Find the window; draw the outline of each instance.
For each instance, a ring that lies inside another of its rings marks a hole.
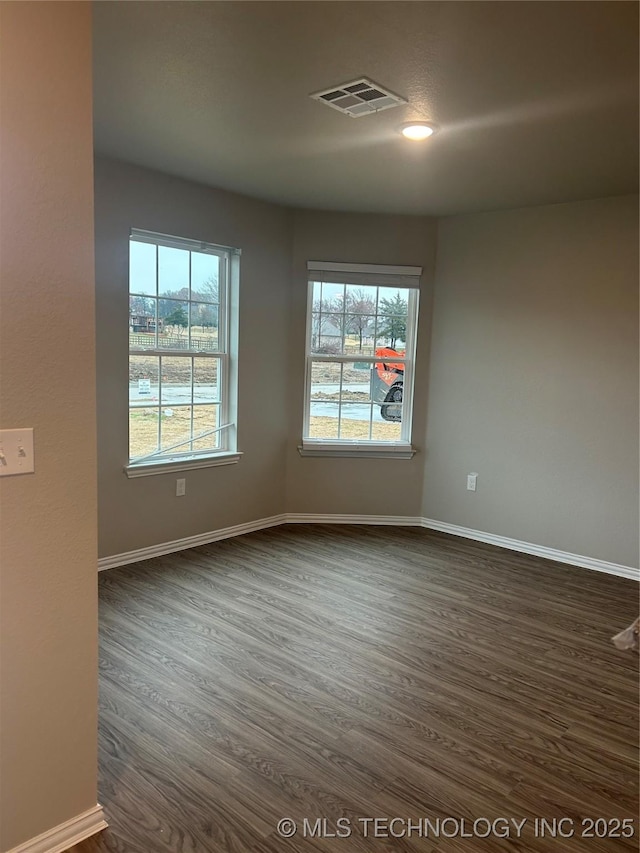
[[[309,280],[306,363],[305,405],[302,455],[392,455],[403,458],[412,457],[411,428],[414,366],[421,267],[340,264],[310,261],[307,266]]]
[[[234,392],[229,347],[232,326],[230,314],[230,277],[235,275],[238,250],[136,230],[132,230],[129,246],[129,463],[126,469],[129,476],[140,476],[170,467],[178,469],[237,461],[235,430],[232,415]]]

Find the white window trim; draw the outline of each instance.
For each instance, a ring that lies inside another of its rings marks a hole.
[[[297,448],[300,456],[314,458],[332,457],[347,458],[379,458],[411,460],[417,451],[411,444],[397,443],[382,444],[378,442],[366,442],[354,440],[345,440],[341,443],[309,439]]]
[[[187,456],[181,459],[174,458],[170,460],[164,461],[133,463],[124,466],[124,471],[128,478],[137,478],[172,472],[190,470],[234,464],[240,461],[243,454],[237,451],[223,451],[213,455],[209,455],[198,458]]]
[[[215,432],[224,431],[229,438],[225,438],[225,446],[219,450],[180,453],[160,458],[152,454],[138,459],[130,459],[122,469],[128,478],[144,477],[171,472],[221,466],[238,463],[243,453],[237,450],[237,434],[235,412],[233,413],[231,381],[235,371],[232,364],[231,343],[233,337],[231,327],[231,306],[234,302],[232,289],[237,282],[238,273],[237,262],[241,254],[241,249],[132,228],[128,239],[148,243],[157,246],[165,246],[214,255],[224,262],[224,286],[218,292],[219,315],[223,322],[218,327],[218,344],[223,343],[223,349],[215,351],[158,349],[153,347],[136,350],[128,349],[128,356],[145,354],[166,357],[180,356],[185,358],[202,357],[217,358],[223,369],[222,393],[219,402],[219,416],[224,425]],[[132,295],[128,279],[128,295]],[[128,414],[133,408],[128,403]],[[156,299],[161,298],[156,290]],[[158,273],[156,268],[156,282]]]
[[[307,263],[308,273],[307,310],[305,337],[305,367],[303,437],[297,452],[304,457],[323,457],[412,459],[416,452],[411,442],[415,380],[415,363],[417,343],[417,326],[419,306],[419,278],[422,272],[421,267],[337,263],[310,261]],[[379,359],[374,356],[335,355],[315,354],[311,353],[313,301],[313,282],[333,279],[332,272],[344,276],[351,273],[363,276],[372,275],[371,286],[385,287],[384,277],[388,276],[389,286],[404,286],[410,289],[408,308],[407,337],[405,355],[396,360],[405,364],[403,383],[403,416],[400,440],[395,442],[382,442],[378,440],[330,439],[315,439],[307,437],[309,430],[312,362],[323,361],[350,363],[356,361],[376,363]]]

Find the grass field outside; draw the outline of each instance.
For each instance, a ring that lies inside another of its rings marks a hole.
[[[158,448],[158,409],[150,407],[130,410],[130,457],[135,458],[155,452]],[[166,450],[176,444],[191,439],[191,417],[192,407],[163,407],[162,412],[162,448]],[[217,406],[194,406],[193,411],[193,434],[197,435],[217,428]],[[185,453],[217,447],[218,436],[211,435],[183,444],[170,453]]]
[[[158,418],[161,417],[162,451],[180,442],[190,440],[170,453],[188,452],[216,448],[219,436],[200,438],[191,443],[192,406],[156,406],[131,409],[129,425],[131,459],[158,451]],[[354,354],[354,363],[317,362],[312,365],[312,383],[311,400],[370,404],[370,368],[356,366],[358,355],[363,356],[364,352]],[[396,441],[400,439],[401,424],[389,422],[373,422],[370,427],[369,419],[341,418],[339,428],[337,416],[310,416],[310,438]],[[191,357],[148,355],[142,350],[131,352],[129,375],[130,384],[146,378],[157,388],[160,370],[163,385],[188,385],[192,381]],[[218,428],[218,407],[213,405],[193,406],[193,436]],[[195,354],[195,379],[217,385],[217,358],[200,358]],[[337,386],[333,389],[313,390],[314,386]],[[140,346],[140,334],[132,338],[132,342]],[[360,390],[344,387],[348,385],[360,385]]]
[[[157,451],[158,422],[158,410],[149,408],[133,410],[130,417],[130,453],[132,459]],[[172,416],[162,415],[162,427],[163,447],[167,448],[179,442],[190,438],[191,416],[191,408],[179,409],[172,409]],[[338,438],[338,418],[320,416],[310,418],[310,438]],[[340,439],[369,440],[369,420],[361,420],[341,419]],[[399,441],[400,437],[400,424],[388,422],[379,423],[373,422],[371,440]],[[203,408],[209,409],[213,407],[194,407],[194,434],[216,428],[215,414],[202,412]],[[213,445],[211,436],[193,442],[193,451],[207,449]],[[171,453],[187,453],[191,451],[191,446],[188,442]]]
[[[401,424],[389,422],[373,422],[371,426],[372,432],[370,439],[369,432],[369,421],[342,418],[340,424],[340,432],[338,436],[338,419],[325,416],[311,416],[309,424],[309,438],[335,439],[387,441],[399,441],[401,436]]]

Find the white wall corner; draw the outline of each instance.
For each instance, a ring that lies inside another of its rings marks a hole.
[[[108,826],[104,816],[103,808],[98,803],[96,806],[18,846],[11,849],[8,853],[62,853],[70,848],[104,829]]]

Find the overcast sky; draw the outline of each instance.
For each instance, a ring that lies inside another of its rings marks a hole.
[[[219,258],[214,255],[161,246],[158,250],[158,266],[160,294],[169,291],[176,291],[189,286],[189,253],[191,255],[192,288],[197,291],[204,282],[212,277],[217,278]],[[130,240],[130,292],[152,296],[156,296],[156,245]]]

